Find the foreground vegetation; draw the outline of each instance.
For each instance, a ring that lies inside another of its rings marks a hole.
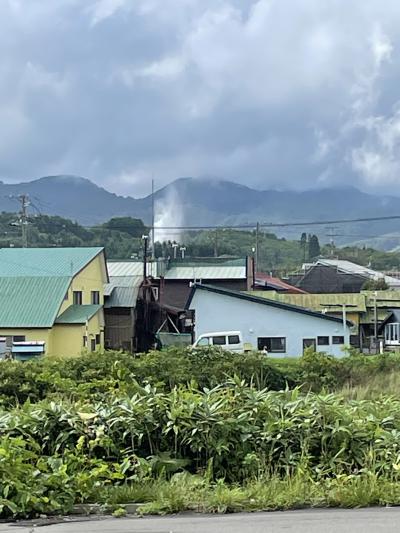
[[[386,389],[388,382],[398,394],[400,363],[399,356],[365,357],[354,354],[339,360],[311,352],[299,360],[272,361],[256,353],[243,356],[213,351],[186,353],[181,350],[171,349],[137,357],[116,353],[94,354],[71,360],[45,360],[28,363],[0,362],[0,512],[3,517],[66,512],[77,502],[97,502],[112,508],[128,501],[142,502],[142,513],[175,511],[190,509],[220,512],[241,510],[278,509],[305,506],[351,506],[375,504],[395,504],[400,502],[400,400]],[[386,383],[384,395],[379,389],[378,383]],[[376,385],[367,390],[369,381]]]

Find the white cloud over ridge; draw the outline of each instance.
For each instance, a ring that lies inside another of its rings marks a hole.
[[[0,179],[17,180],[53,173],[82,174],[117,192],[136,195],[146,194],[153,173],[159,186],[179,176],[211,174],[264,188],[300,188],[353,182],[363,188],[380,188],[397,184],[400,170],[400,98],[397,91],[400,76],[399,45],[400,4],[394,0],[365,0],[361,2],[304,0],[95,0],[6,0],[0,3]]]

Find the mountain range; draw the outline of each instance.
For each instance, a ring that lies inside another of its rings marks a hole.
[[[230,225],[262,223],[275,223],[336,220],[400,215],[400,199],[392,196],[379,196],[365,193],[352,187],[319,189],[300,192],[296,191],[257,190],[233,182],[215,179],[180,178],[156,192],[154,196],[156,222],[169,226]],[[97,224],[116,216],[130,216],[143,219],[148,225],[151,221],[152,197],[137,198],[120,196],[108,191],[85,178],[74,176],[61,175],[44,177],[27,182],[12,184],[0,182],[0,211],[18,211],[19,204],[15,197],[21,194],[28,194],[32,203],[31,212],[38,211],[44,214],[57,215],[74,220],[85,225]],[[386,220],[367,223],[355,223],[343,225],[330,224],[311,227],[292,227],[270,230],[288,238],[298,239],[302,231],[317,233],[322,241],[333,239],[340,244],[358,241],[360,245],[367,244],[373,239],[375,247],[389,249],[400,245],[400,220]]]

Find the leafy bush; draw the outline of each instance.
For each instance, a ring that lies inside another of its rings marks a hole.
[[[347,401],[343,387],[364,387],[367,378],[381,387],[387,375],[398,376],[400,358],[394,354],[367,358],[357,355],[336,359],[324,354],[308,352],[299,360],[275,361],[256,353],[241,355],[212,350],[188,352],[178,348],[134,357],[119,353],[93,354],[70,360],[46,359],[30,363],[0,363],[0,515],[24,516],[45,513],[67,512],[75,502],[98,501],[107,503],[108,494],[114,504],[133,495],[143,502],[153,502],[144,509],[162,512],[190,508],[224,511],[258,507],[267,501],[273,509],[299,505],[299,490],[306,494],[306,502],[324,501],[335,505],[341,501],[392,502],[400,499],[397,485],[400,473],[400,399],[374,394],[372,401],[365,393],[362,401]],[[258,499],[252,490],[264,478],[270,481]],[[369,478],[372,490],[364,492]],[[329,392],[341,387],[340,395]],[[279,492],[271,498],[273,486]]]

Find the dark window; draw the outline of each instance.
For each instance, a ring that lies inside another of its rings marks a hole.
[[[13,342],[24,342],[26,341],[26,337],[23,335],[16,335],[18,336],[13,336]]]
[[[73,304],[76,305],[82,305],[82,291],[73,291]]]
[[[94,338],[92,339],[91,340],[91,351],[95,351],[96,349],[96,339]]]
[[[317,350],[316,349],[316,339],[314,338],[310,338],[306,339],[303,339],[303,353],[308,348],[312,348],[313,351]]]
[[[342,336],[333,336],[332,339],[332,343],[335,344],[344,344],[344,337]]]
[[[213,345],[225,345],[226,343],[226,337],[224,336],[214,336],[216,337],[212,337],[213,341]]]
[[[100,334],[96,334],[96,340],[95,338],[96,345],[99,345],[101,342],[101,336]]]
[[[281,353],[286,351],[286,338],[282,337],[258,337],[258,350],[262,351],[265,347],[269,353]]]
[[[68,291],[67,291],[64,297],[64,300],[68,300],[69,296]]]
[[[329,336],[319,336],[317,339],[317,343],[319,346],[324,345],[329,345]]]
[[[240,339],[239,335],[232,335],[228,336],[228,344],[240,344]]]
[[[87,336],[83,336],[83,347],[87,347]]]
[[[99,291],[92,291],[91,294],[91,303],[94,305],[98,305],[100,302],[100,296]]]
[[[350,345],[356,347],[360,347],[360,340],[358,335],[350,335]]]

